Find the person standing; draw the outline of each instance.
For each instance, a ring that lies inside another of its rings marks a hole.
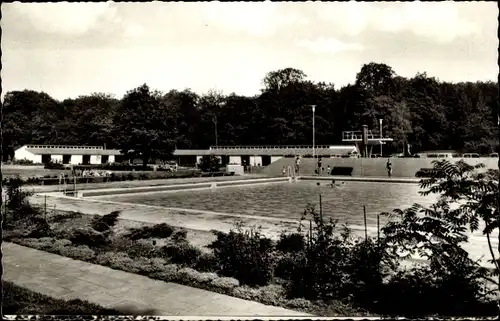
[[[300,164],[300,156],[297,156],[296,158],[295,165],[296,172],[297,176],[299,174]]]
[[[318,175],[321,175],[322,173],[322,158],[320,157],[318,157],[317,170]]]
[[[386,164],[386,168],[388,173],[388,177],[391,178],[392,176],[392,162],[391,164],[390,159],[388,159]]]

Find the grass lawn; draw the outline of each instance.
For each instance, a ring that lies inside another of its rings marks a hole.
[[[14,283],[3,281],[3,299],[2,306],[4,315],[92,315],[119,315],[123,313],[113,309],[105,308],[89,302],[76,299],[68,301],[54,298],[38,293],[16,285]]]

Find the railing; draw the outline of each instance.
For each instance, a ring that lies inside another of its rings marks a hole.
[[[91,150],[101,150],[104,148],[101,146],[80,146],[60,145],[27,145],[26,148],[48,149],[72,149]]]
[[[363,138],[363,132],[361,131],[345,131],[343,132],[342,133],[342,140],[362,140]],[[367,136],[368,139],[379,139],[381,138],[379,134],[377,133],[374,134],[371,130],[369,130]]]
[[[269,145],[257,146],[253,145],[255,146],[210,146],[209,150],[219,150],[223,149],[230,150],[253,149],[257,150],[258,148],[259,150],[266,149],[312,149],[313,147],[312,145]],[[317,149],[321,149],[328,148],[331,146],[329,145],[317,145],[313,148]]]

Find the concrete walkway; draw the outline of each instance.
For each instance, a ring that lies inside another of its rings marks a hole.
[[[179,178],[163,179],[145,180],[125,181],[121,181],[98,183],[89,183],[77,184],[77,190],[87,190],[109,188],[128,188],[135,187],[158,186],[163,185],[186,184],[221,181],[236,180],[244,180],[264,177],[261,175],[247,175],[243,176],[232,176],[210,177],[199,177]],[[26,188],[36,193],[59,191],[59,185],[49,185],[45,186],[35,185],[30,185]],[[66,184],[71,188],[71,182]]]
[[[391,178],[385,177],[366,177],[344,176],[299,176],[298,179],[301,180],[326,180],[331,181],[329,180],[344,181],[362,182],[383,183],[400,183],[416,184],[420,182],[420,178],[409,178],[395,177]]]
[[[262,304],[187,286],[155,280],[142,276],[112,269],[21,246],[13,243],[3,242],[3,248],[4,280],[13,282],[15,284],[52,297],[66,300],[77,299],[85,300],[102,306],[130,312],[134,311],[140,314],[153,315],[216,316],[310,316],[308,314]]]

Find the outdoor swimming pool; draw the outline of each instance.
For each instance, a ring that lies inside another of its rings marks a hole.
[[[366,205],[368,224],[372,226],[376,225],[376,214],[386,211],[390,212],[396,208],[406,208],[415,203],[426,205],[434,202],[435,196],[419,196],[419,186],[414,184],[348,182],[338,187],[329,187],[327,182],[323,182],[318,187],[315,181],[304,181],[296,183],[277,183],[262,185],[219,188],[193,191],[180,191],[173,193],[127,194],[98,197],[102,200],[163,206],[238,214],[262,216],[270,216],[291,219],[299,219],[308,203],[313,203],[319,211],[319,194],[322,194],[322,205],[324,217],[332,217],[339,220],[339,224],[346,223],[352,225],[363,225],[363,205]],[[381,217],[381,223],[387,221]]]

